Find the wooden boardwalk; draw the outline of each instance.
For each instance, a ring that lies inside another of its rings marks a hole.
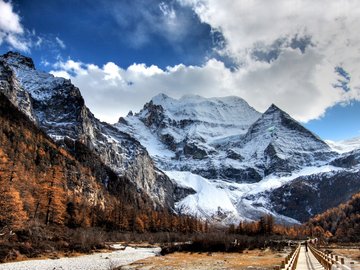
[[[314,256],[310,250],[309,248],[307,253],[305,250],[305,246],[301,246],[298,260],[296,267],[296,270],[324,270],[324,268]]]

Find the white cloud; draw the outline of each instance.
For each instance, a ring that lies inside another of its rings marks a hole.
[[[86,65],[85,65],[81,62],[77,62],[70,59],[65,62],[64,62],[61,60],[56,63],[53,65],[55,69],[56,69],[59,71],[65,71],[69,74],[70,73],[75,74],[77,75],[82,74],[82,75],[87,73],[86,69]]]
[[[15,34],[9,33],[7,33],[5,38],[3,39],[13,48],[21,51],[28,52],[31,44],[30,43],[30,42],[26,40],[26,39]]]
[[[116,122],[120,116],[124,116],[130,110],[137,111],[156,94],[162,92],[176,98],[186,94],[197,94],[207,97],[236,95],[242,97],[258,110],[264,112],[273,102],[289,113],[298,120],[305,121],[319,117],[324,113],[326,108],[330,107],[337,103],[353,98],[353,90],[347,93],[342,90],[326,84],[322,85],[324,77],[330,77],[334,74],[332,65],[327,64],[325,58],[313,49],[309,49],[303,54],[298,50],[289,48],[283,51],[277,59],[270,63],[261,62],[251,69],[240,69],[233,71],[225,67],[223,62],[210,58],[203,66],[187,66],[180,64],[163,70],[156,66],[148,67],[144,64],[134,64],[124,69],[114,63],[110,62],[101,67],[93,64],[86,64],[70,60],[56,64],[57,70],[52,72],[55,76],[60,76],[71,79],[74,84],[80,88],[87,104],[97,117],[111,123]]]
[[[57,42],[60,47],[60,48],[65,49],[66,47],[66,46],[63,40],[62,41],[59,37],[55,37],[56,42]]]
[[[360,22],[360,3],[355,0],[328,0],[324,1],[298,0],[276,0],[272,1],[254,0],[240,0],[236,1],[228,0],[219,1],[215,0],[178,0],[181,4],[192,7],[195,12],[203,22],[220,31],[224,36],[226,45],[222,53],[227,54],[238,62],[244,74],[238,86],[242,89],[254,89],[243,93],[248,100],[261,99],[260,103],[266,103],[270,99],[291,112],[299,119],[305,121],[321,116],[327,108],[337,103],[360,98],[360,35],[356,30]],[[279,58],[268,65],[260,63],[253,58],[254,50],[260,49],[265,51],[279,40],[285,41],[277,49],[279,53]],[[332,87],[339,76],[333,71],[338,65],[351,75],[351,79],[348,85],[350,91],[346,93]],[[289,49],[291,43],[294,38],[309,38],[312,45],[307,47],[304,54],[296,54]],[[311,106],[304,102],[310,100]],[[294,97],[299,100],[299,102],[294,102]],[[301,111],[302,105],[306,111]],[[257,95],[251,94],[255,91]]]
[[[132,72],[134,73],[132,74],[141,74],[145,76],[152,76],[156,74],[162,74],[163,72],[164,71],[154,65],[152,65],[149,67],[148,67],[144,64],[136,64],[136,63],[128,67],[128,70]]]
[[[228,0],[219,1],[215,0],[178,0],[181,4],[191,6],[202,21],[221,31],[225,37],[228,43],[228,50],[235,54],[243,53],[245,50],[253,48],[257,44],[261,43],[269,45],[280,37],[285,38],[290,38],[296,34],[304,35],[305,34],[312,36],[316,42],[323,46],[341,33],[345,31],[349,39],[360,39],[352,26],[355,26],[359,19],[360,11],[360,6],[357,0],[328,0],[324,1],[298,0],[275,0],[271,1],[255,0],[250,1],[246,0],[240,0],[236,1]],[[333,43],[338,41],[333,40]]]
[[[15,13],[13,12],[13,8],[11,4],[11,2],[5,2],[2,0],[0,2],[0,27],[1,31],[9,33],[20,34],[24,32],[22,25],[20,24],[20,20],[19,16]]]
[[[107,80],[117,80],[122,81],[121,73],[121,69],[115,64],[112,62],[108,62],[105,66],[104,64],[103,70],[105,74],[104,79]],[[95,66],[94,68],[96,68]]]
[[[24,38],[24,33],[25,31],[23,27],[20,22],[20,17],[13,11],[13,7],[11,2],[7,2],[0,0],[0,45],[5,42],[15,49],[26,52],[29,51],[30,46],[30,42]]]
[[[58,70],[60,71],[50,71],[50,73],[57,77],[61,77],[66,79],[70,79],[71,77],[71,76],[67,71],[63,70]]]

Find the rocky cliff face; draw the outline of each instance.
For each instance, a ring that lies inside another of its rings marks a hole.
[[[156,168],[144,147],[135,139],[105,123],[99,122],[85,105],[79,89],[72,85],[71,81],[42,72],[36,70],[31,59],[16,53],[10,52],[0,57],[1,81],[1,91],[35,123],[57,142],[66,146],[63,140],[68,139],[81,142],[100,157],[102,161],[120,176],[125,176],[134,182],[138,187],[142,191],[154,201],[154,205],[172,207],[173,203],[172,195],[173,191],[173,186],[169,178]],[[67,149],[72,151],[71,147]]]
[[[116,210],[119,205],[133,211],[144,209],[151,201],[146,195],[138,193],[135,184],[124,177],[119,177],[110,168],[103,164],[99,158],[84,145],[72,140],[65,140],[65,143],[70,143],[75,150],[75,157],[63,148],[55,144],[53,140],[42,131],[11,103],[4,94],[0,92],[0,187],[2,195],[0,199],[1,206],[5,208],[0,219],[0,225],[21,228],[25,227],[26,222],[36,220],[43,224],[59,224],[73,227],[84,226],[105,226],[109,220],[115,224],[117,220],[112,220],[105,214]],[[17,211],[23,214],[18,216]]]

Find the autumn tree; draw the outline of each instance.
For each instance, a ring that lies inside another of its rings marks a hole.
[[[65,204],[66,194],[63,187],[62,182],[62,178],[63,174],[59,166],[53,166],[49,173],[45,174],[43,179],[41,182],[41,188],[40,207],[41,213],[44,219],[44,223],[47,225],[50,223],[63,224],[65,215],[66,208]]]
[[[0,226],[5,227],[3,226],[8,226],[14,229],[19,229],[24,226],[28,218],[27,214],[23,208],[23,204],[21,200],[19,192],[15,189],[14,189],[12,185],[6,185],[2,182],[0,188]]]

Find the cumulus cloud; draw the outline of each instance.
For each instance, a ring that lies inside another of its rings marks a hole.
[[[107,63],[101,67],[93,64],[86,64],[70,60],[56,64],[57,69],[51,72],[56,76],[70,78],[74,84],[81,89],[87,104],[99,119],[113,123],[117,121],[120,116],[124,116],[130,110],[137,111],[156,94],[163,92],[173,97],[178,98],[186,94],[197,94],[207,97],[236,95],[242,97],[259,111],[265,111],[273,102],[289,113],[298,120],[306,122],[323,114],[326,108],[330,107],[340,101],[351,100],[354,96],[354,89],[346,92],[341,88],[333,87],[324,83],[323,78],[332,76],[334,72],[332,65],[326,64],[326,60],[313,49],[309,49],[303,54],[299,50],[289,48],[281,53],[277,59],[270,63],[262,62],[251,69],[240,69],[233,71],[226,67],[223,62],[215,59],[210,59],[202,66],[186,66],[181,64],[167,68],[163,70],[156,66],[147,66],[143,64],[133,64],[125,69],[112,62]],[[319,69],[319,62],[328,67]]]
[[[335,37],[339,37],[343,32],[351,40],[359,38],[353,27],[357,25],[360,12],[360,6],[356,0],[332,0],[328,1],[294,0],[276,0],[272,1],[252,0],[254,1],[240,0],[235,2],[231,0],[218,1],[216,0],[178,0],[181,4],[192,7],[202,21],[221,31],[225,37],[228,44],[227,49],[234,54],[239,54],[260,44],[269,45],[279,38],[291,38],[297,35],[303,36],[308,35],[314,38],[315,42],[319,45],[324,46]],[[342,43],[345,40],[333,41]]]
[[[5,2],[4,0],[0,0],[0,45],[5,42],[13,48],[18,50],[28,52],[30,44],[24,37],[25,30],[21,24],[19,15],[13,11],[13,7],[11,2]]]
[[[251,101],[255,98],[263,99],[264,104],[268,98],[291,112],[299,119],[305,121],[322,116],[327,108],[337,103],[346,102],[352,99],[359,99],[360,95],[360,36],[356,30],[360,22],[360,6],[357,0],[332,0],[328,1],[294,0],[279,0],[269,1],[255,0],[251,1],[243,0],[236,1],[226,0],[222,1],[210,0],[178,0],[183,6],[190,6],[203,22],[220,31],[224,35],[226,45],[222,48],[222,53],[230,56],[237,62],[244,75],[238,87],[245,89],[253,89],[258,95],[246,94]],[[343,89],[346,93],[337,89],[333,89],[334,82],[339,81],[339,67],[349,75],[349,79]],[[309,107],[305,98],[307,94],[313,95],[316,100],[311,102],[313,106]],[[298,103],[293,100],[294,95],[300,98]],[[300,112],[301,106],[305,106],[306,112]],[[297,49],[301,53],[297,54],[292,49]],[[269,64],[259,63],[265,61]]]

